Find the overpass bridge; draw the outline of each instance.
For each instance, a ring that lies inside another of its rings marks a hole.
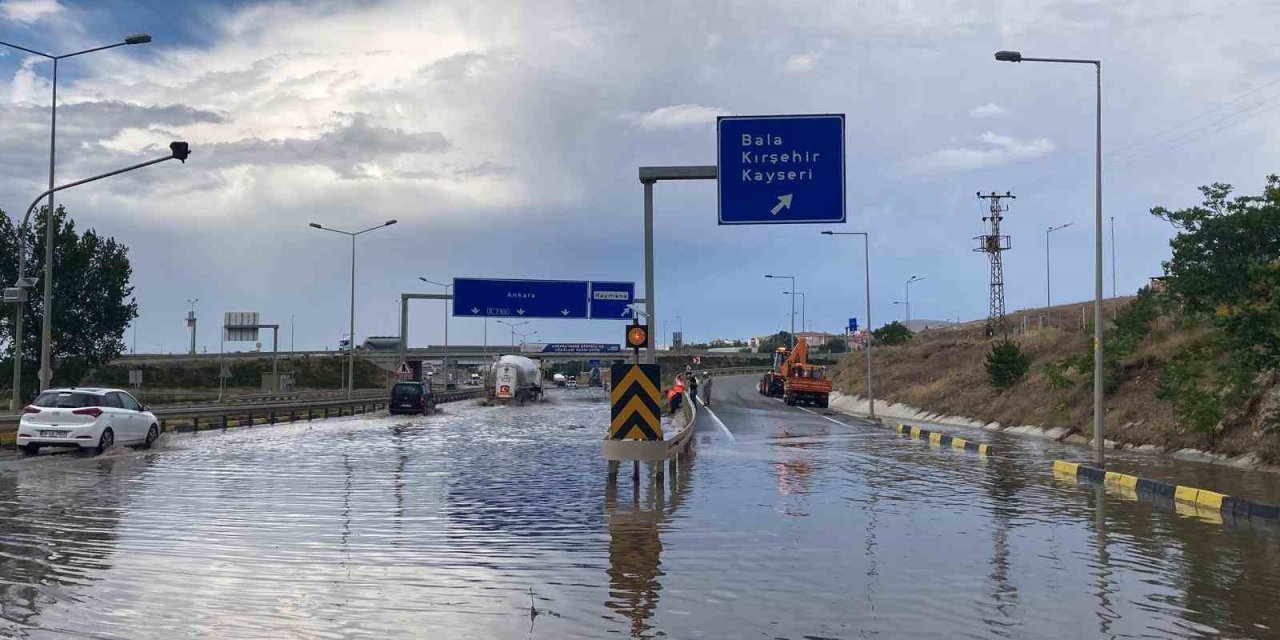
[[[520,348],[501,345],[450,345],[447,350],[449,360],[454,367],[481,366],[489,359],[508,354],[524,355],[546,361],[576,361],[597,359],[605,362],[630,359],[630,352],[539,353],[525,353]],[[273,352],[243,351],[237,352],[186,354],[123,354],[111,363],[119,366],[144,365],[216,363],[223,360],[272,360]],[[658,359],[701,357],[710,362],[725,364],[752,364],[770,361],[770,354],[713,352],[702,350],[658,351]],[[397,349],[357,349],[355,355],[382,368],[393,369],[398,363],[402,355]],[[430,345],[425,347],[409,348],[402,356],[406,361],[419,361],[434,365],[443,365],[446,350],[443,345]],[[330,358],[345,357],[348,352],[333,350],[305,350],[301,351],[280,351],[273,355],[278,358]]]

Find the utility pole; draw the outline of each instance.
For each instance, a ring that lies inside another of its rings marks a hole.
[[[1016,199],[1014,195],[1007,191],[1003,196],[993,192],[989,194],[977,193],[977,197],[989,201],[989,215],[982,217],[987,234],[973,238],[979,241],[979,247],[973,250],[988,254],[990,263],[989,290],[989,314],[987,324],[987,336],[994,336],[997,331],[1003,334],[1007,331],[1005,316],[1005,300],[1002,253],[1011,248],[1010,237],[1000,233],[1000,224],[1003,219],[1003,213],[1008,210],[1007,205],[1000,204],[1003,199]]]

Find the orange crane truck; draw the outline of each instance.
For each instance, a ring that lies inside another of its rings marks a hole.
[[[774,355],[775,367],[763,377],[758,387],[759,392],[765,395],[782,398],[787,405],[806,404],[822,408],[827,408],[832,387],[831,381],[826,377],[824,366],[809,365],[807,359],[808,351],[807,342],[801,338],[797,343],[795,349],[789,353],[783,348],[779,348]]]

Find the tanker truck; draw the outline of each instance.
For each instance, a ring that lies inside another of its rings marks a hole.
[[[499,401],[514,401],[519,404],[538,400],[542,394],[542,372],[537,361],[522,356],[504,355],[494,363],[486,379],[487,394],[490,400]]]

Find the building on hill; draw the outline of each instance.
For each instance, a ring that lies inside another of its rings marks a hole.
[[[824,332],[817,332],[807,331],[805,332],[796,332],[797,339],[803,339],[812,347],[820,347],[825,346],[828,341],[834,338],[843,336]]]

